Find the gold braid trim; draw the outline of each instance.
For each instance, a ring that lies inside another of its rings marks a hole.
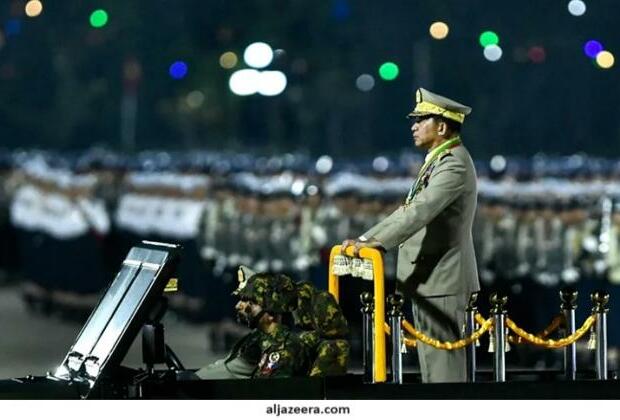
[[[564,317],[562,314],[558,314],[552,321],[548,327],[535,336],[543,339],[546,338],[560,326],[564,323]],[[522,344],[526,341],[521,337],[515,337],[511,335],[508,338],[509,342],[513,344]]]
[[[407,337],[403,337],[403,341],[406,347],[416,347],[417,345],[415,338]],[[390,326],[386,323],[384,323],[384,331],[387,335],[391,335],[391,330]],[[404,324],[405,320],[403,320],[403,326]]]
[[[536,336],[527,332],[519,327],[510,319],[506,317],[506,323],[507,327],[524,340],[535,345],[548,348],[561,348],[569,345],[573,343],[583,336],[592,326],[596,320],[595,316],[591,315],[586,320],[582,326],[569,336],[561,339],[555,340],[551,339],[547,340]]]
[[[564,315],[560,314],[558,314],[552,321],[548,327],[537,335],[542,338],[546,338],[547,337],[564,323]]]
[[[457,350],[469,345],[477,340],[490,329],[494,321],[491,317],[483,323],[479,329],[473,332],[471,336],[452,342],[442,342],[436,339],[430,338],[423,333],[417,330],[407,321],[403,319],[403,327],[416,339],[426,344],[439,349],[448,350]]]
[[[415,339],[406,337],[404,339],[404,343],[406,347],[415,347],[417,346],[417,342]]]

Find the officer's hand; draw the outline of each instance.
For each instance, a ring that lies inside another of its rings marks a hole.
[[[365,240],[367,241],[357,243],[360,245],[360,248],[363,247],[376,249],[380,251],[385,252],[385,248],[381,242],[372,237]]]
[[[341,254],[344,255],[347,248],[351,246],[354,246],[357,241],[356,239],[347,239],[343,241],[341,245]]]
[[[373,238],[370,238],[364,241],[358,239],[354,240],[350,240],[350,239],[343,241],[341,248],[341,253],[344,254],[347,247],[353,246],[353,256],[357,258],[359,255],[359,251],[363,248],[370,248],[377,249],[381,251],[385,251],[385,249],[382,244],[382,243],[377,240]]]

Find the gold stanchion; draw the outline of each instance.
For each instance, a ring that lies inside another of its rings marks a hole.
[[[374,382],[385,382],[387,378],[385,334],[384,328],[385,322],[385,298],[383,260],[383,255],[379,250],[371,248],[362,248],[359,252],[359,258],[371,260],[373,270],[374,296],[375,301],[374,308],[374,361],[373,365],[374,371]],[[330,253],[329,270],[329,292],[339,301],[339,276],[334,273],[334,261],[336,257],[341,254],[342,249],[341,245],[333,246]],[[353,258],[353,245],[345,250],[345,255],[349,257]]]

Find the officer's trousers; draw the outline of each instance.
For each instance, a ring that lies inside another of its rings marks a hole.
[[[465,317],[465,309],[469,298],[469,294],[435,296],[431,297],[415,295],[412,300],[413,316],[415,328],[430,337],[442,341],[454,341],[461,338]],[[466,358],[464,349],[456,350],[441,350],[425,344],[418,341],[417,349],[421,372],[422,382],[466,382]]]

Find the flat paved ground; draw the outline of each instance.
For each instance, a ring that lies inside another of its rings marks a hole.
[[[36,376],[44,375],[48,371],[53,371],[61,363],[80,331],[82,324],[64,321],[52,316],[48,317],[27,311],[17,286],[1,286],[0,291],[0,379],[25,376],[30,373]],[[179,357],[187,368],[198,368],[222,356],[208,353],[207,330],[205,325],[192,325],[176,320],[172,313],[164,318],[166,341]],[[141,339],[139,334],[123,364],[127,366],[136,367],[142,366]]]

